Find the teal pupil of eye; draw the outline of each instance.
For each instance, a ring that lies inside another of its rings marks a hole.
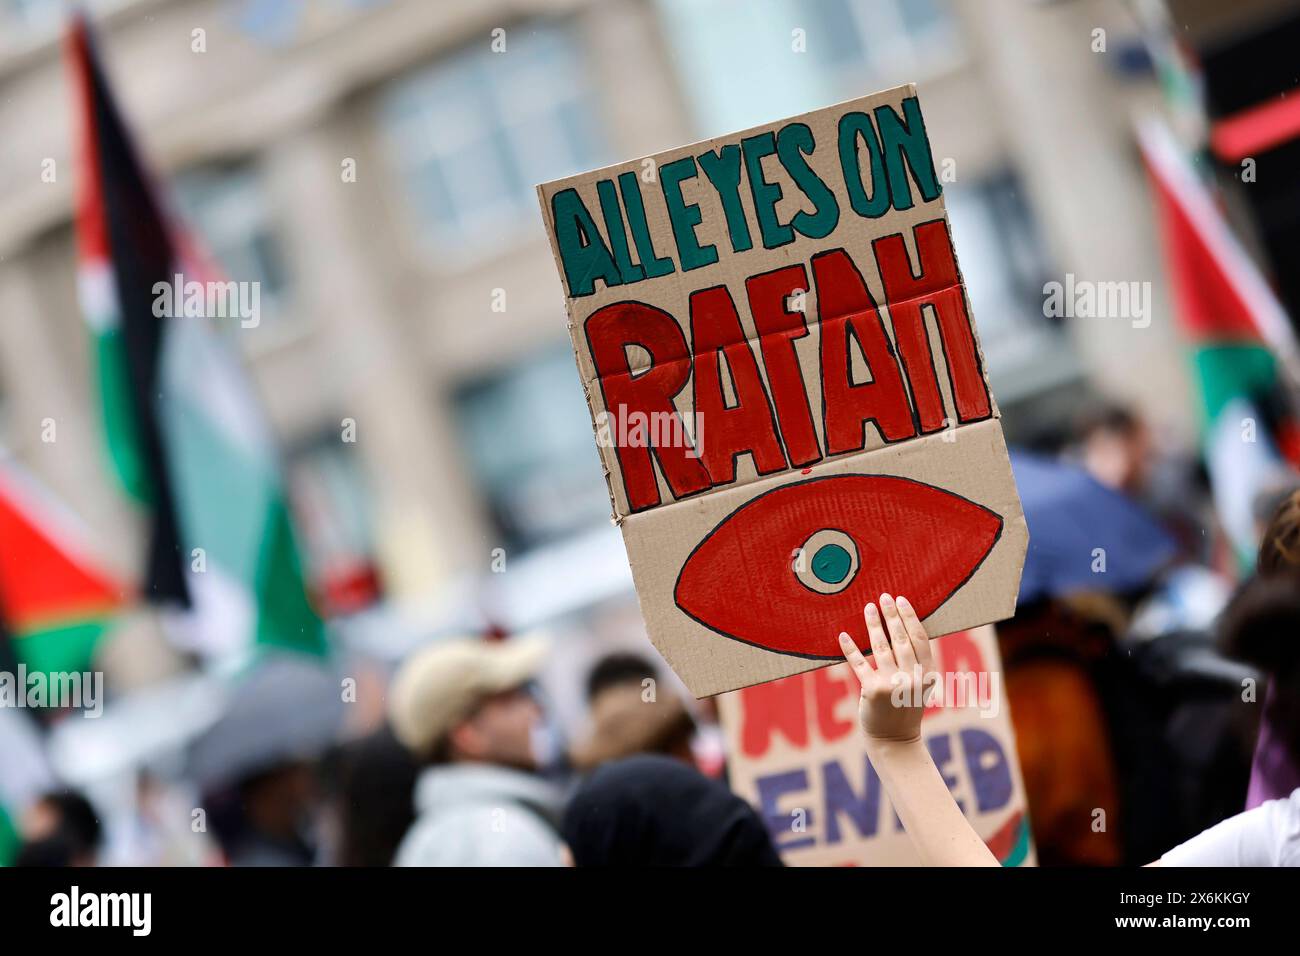
[[[832,585],[842,582],[850,571],[852,560],[850,555],[846,549],[838,544],[828,543],[819,548],[813,557],[811,567],[814,575],[825,584]]]

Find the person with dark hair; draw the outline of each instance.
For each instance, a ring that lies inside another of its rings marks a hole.
[[[671,690],[659,691],[655,667],[641,655],[617,651],[601,658],[592,669],[587,679],[587,694],[592,726],[590,735],[570,748],[569,759],[575,770],[586,771],[605,762],[640,753],[660,753],[693,763],[692,741],[696,730],[695,720],[679,696]]]
[[[586,698],[589,705],[594,704],[597,698],[610,687],[632,684],[640,688],[645,680],[657,681],[657,670],[649,660],[640,654],[620,651],[608,654],[600,658],[589,672],[586,683]]]
[[[1205,531],[1214,524],[1211,494],[1202,469],[1194,458],[1162,447],[1144,417],[1132,407],[1103,398],[1087,404],[1074,421],[1071,448],[1080,465],[1099,483],[1122,493],[1143,506],[1160,521],[1177,542],[1179,555],[1184,560],[1202,565],[1211,559],[1211,538]]]
[[[1220,618],[1220,640],[1225,653],[1257,666],[1272,678],[1261,723],[1261,743],[1268,744],[1257,751],[1254,773],[1261,775],[1271,794],[1265,798],[1256,788],[1258,780],[1252,775],[1252,791],[1257,801],[1243,812],[1221,822],[1163,855],[1162,865],[1217,866],[1300,866],[1300,779],[1294,769],[1300,766],[1300,648],[1295,641],[1300,632],[1300,567],[1277,566],[1247,582]]]
[[[35,801],[24,816],[24,841],[15,858],[14,865],[56,867],[95,866],[103,840],[103,831],[95,809],[84,796],[73,790],[46,793]]]
[[[1300,488],[1288,493],[1278,502],[1262,535],[1256,566],[1257,574],[1269,575],[1282,571],[1300,568]]]
[[[717,781],[711,780],[686,763],[666,756],[645,754],[610,762],[596,769],[577,789],[565,810],[561,830],[575,866],[782,866],[767,830],[754,808]]]
[[[310,824],[319,805],[319,788],[315,763],[309,761],[286,760],[250,773],[230,785],[204,793],[203,799],[212,831],[221,847],[227,865],[234,867],[309,866],[316,864],[318,850]]]
[[[345,744],[338,754],[338,789],[339,841],[337,863],[342,866],[388,866],[392,861],[398,846],[414,818],[413,797],[418,768],[410,753],[397,740],[389,728],[384,727],[366,736]]]
[[[1270,677],[1260,722],[1246,800],[1247,810],[1271,800],[1284,797],[1300,786],[1300,751],[1288,742],[1285,724],[1290,718],[1292,733],[1300,733],[1293,708],[1300,708],[1300,684],[1293,676],[1296,629],[1279,629],[1276,623],[1251,626],[1247,623],[1260,615],[1260,605],[1270,603],[1264,596],[1268,594],[1283,602],[1285,589],[1293,588],[1296,574],[1300,572],[1300,489],[1285,496],[1276,507],[1262,534],[1256,562],[1256,576],[1260,579],[1282,578],[1284,582],[1275,587],[1249,582],[1225,614],[1221,628],[1226,653],[1261,667]],[[1292,710],[1290,717],[1274,711]]]
[[[1258,667],[1268,678],[1246,805],[1248,809],[1287,795],[1300,786],[1300,647],[1296,640],[1300,632],[1300,565],[1253,578],[1240,590],[1220,619],[1220,642],[1224,653]]]
[[[1084,468],[1100,482],[1114,489],[1137,495],[1143,492],[1147,484],[1151,459],[1151,436],[1145,422],[1125,405],[1100,400],[1089,405],[1076,418],[1074,432]]]

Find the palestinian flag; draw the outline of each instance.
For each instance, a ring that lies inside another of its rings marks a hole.
[[[189,314],[177,303],[157,310],[160,288],[197,282],[202,289],[222,283],[162,204],[138,155],[102,71],[84,18],[76,19],[66,45],[72,80],[80,101],[80,167],[77,218],[80,294],[94,341],[104,425],[112,468],[128,494],[149,510],[153,534],[141,593],[156,603],[192,609],[185,619],[188,642],[198,651],[221,657],[263,644],[324,653],[324,626],[308,602],[274,444],[224,324],[238,332],[238,319]]]
[[[128,595],[125,588],[89,561],[84,552],[85,533],[68,511],[9,460],[0,456],[0,586],[0,654],[7,658],[2,667],[8,671],[21,662],[29,671],[78,672],[89,670],[96,647]]]
[[[1290,321],[1271,288],[1236,239],[1189,160],[1166,127],[1153,121],[1140,127],[1139,140],[1153,187],[1178,322],[1192,351],[1192,362],[1199,393],[1206,463],[1210,474],[1216,510],[1242,566],[1251,567],[1257,545],[1255,511],[1258,498],[1300,484],[1300,435],[1291,394],[1300,355]]]

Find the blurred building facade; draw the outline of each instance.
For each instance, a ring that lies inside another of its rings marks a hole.
[[[1159,95],[1138,54],[1132,11],[1118,0],[1038,4],[1015,0],[91,0],[106,67],[144,150],[201,237],[232,278],[263,283],[262,323],[236,333],[280,438],[315,571],[343,576],[374,567],[389,596],[436,617],[451,593],[492,572],[494,559],[529,561],[529,592],[546,601],[580,576],[627,588],[617,539],[568,342],[561,292],[532,189],[533,183],[685,143],[912,80],[918,83],[964,269],[1008,432],[1021,438],[1067,423],[1088,387],[1134,404],[1164,431],[1187,440],[1193,427],[1179,349],[1159,282],[1148,326],[1120,319],[1054,321],[1043,316],[1043,283],[1053,280],[1136,281],[1159,275],[1159,255],[1142,171],[1131,141],[1130,114]],[[138,568],[143,530],[105,471],[85,332],[76,299],[70,92],[61,61],[59,1],[0,0],[0,441],[89,521],[119,572]]]

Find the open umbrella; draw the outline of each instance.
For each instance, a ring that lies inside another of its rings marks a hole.
[[[1128,592],[1143,586],[1175,556],[1176,546],[1171,536],[1139,503],[1099,483],[1079,467],[1024,452],[1012,451],[1011,461],[1029,531],[1029,545],[1019,591],[1019,602],[1083,591]]]
[[[219,718],[193,742],[188,755],[188,773],[200,789],[231,783],[286,761],[319,757],[338,737],[344,714],[339,680],[331,669],[314,657],[286,651],[266,654],[236,678]]]

